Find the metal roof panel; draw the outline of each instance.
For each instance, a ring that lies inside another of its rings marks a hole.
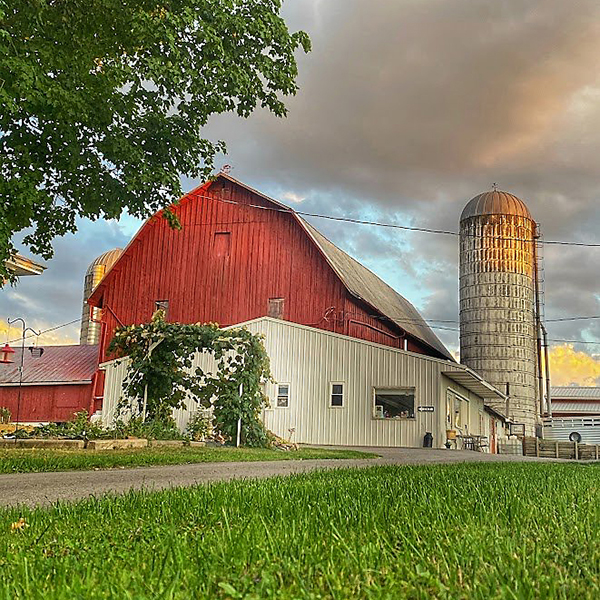
[[[80,382],[85,383],[90,382],[98,364],[98,346],[84,345],[70,345],[66,346],[43,346],[44,351],[41,357],[34,359],[26,346],[24,357],[23,384],[54,384]],[[19,368],[21,357],[21,348],[15,348],[14,362],[9,364],[0,364],[0,385],[19,384]]]
[[[560,399],[593,399],[600,400],[600,387],[589,387],[567,386],[551,386],[551,397],[554,404],[555,397],[558,401]]]

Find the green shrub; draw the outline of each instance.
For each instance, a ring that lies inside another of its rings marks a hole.
[[[211,417],[204,411],[198,411],[193,414],[188,423],[186,430],[187,437],[194,441],[201,441],[207,438],[211,434],[212,430]]]
[[[56,437],[60,438],[81,439],[97,439],[107,437],[106,433],[100,425],[90,422],[88,413],[84,410],[73,414],[75,419],[60,423],[50,423],[36,427],[33,431],[26,436],[21,437],[52,438]]]
[[[8,408],[4,407],[0,407],[0,424],[6,424],[10,423],[11,419],[11,412]]]
[[[170,417],[163,420],[159,419],[154,419],[143,421],[141,417],[134,417],[127,422],[121,421],[117,421],[113,429],[104,429],[105,437],[118,438],[136,437],[137,438],[145,438],[153,440],[181,440],[185,439],[177,427],[174,420]]]

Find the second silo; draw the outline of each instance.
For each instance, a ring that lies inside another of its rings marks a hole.
[[[476,371],[500,390],[509,394],[508,415],[513,422],[523,424],[527,435],[535,435],[535,427],[539,420],[536,387],[536,332],[535,293],[536,261],[535,250],[537,226],[524,202],[511,194],[495,190],[475,196],[464,208],[460,221],[460,352],[461,362]],[[506,406],[497,405],[493,407],[505,412]]]
[[[83,302],[80,335],[80,345],[94,345],[99,343],[100,329],[100,309],[90,307],[87,303],[88,298],[105,274],[116,261],[122,253],[122,248],[115,248],[97,257],[89,266],[85,274],[83,296]]]

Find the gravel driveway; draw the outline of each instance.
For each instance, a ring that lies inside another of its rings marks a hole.
[[[549,460],[506,455],[501,456],[467,451],[396,448],[367,448],[357,447],[352,449],[374,452],[382,456],[376,459],[330,459],[287,461],[205,463],[107,470],[11,474],[0,475],[0,506],[26,505],[30,506],[51,504],[58,500],[73,501],[109,493],[123,493],[132,489],[144,489],[155,490],[172,487],[188,486],[210,482],[244,478],[261,478],[307,472],[312,470],[357,467],[369,467],[377,465],[405,465],[464,462],[540,461],[549,462]]]

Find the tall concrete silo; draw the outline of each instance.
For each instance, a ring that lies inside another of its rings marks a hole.
[[[88,267],[84,280],[83,303],[80,334],[80,345],[94,345],[99,343],[100,331],[100,323],[94,321],[99,321],[99,309],[90,307],[87,303],[87,301],[92,292],[101,280],[106,272],[116,261],[122,253],[122,248],[115,248],[97,257]]]
[[[461,362],[477,372],[503,392],[508,391],[509,396],[508,411],[513,422],[525,425],[526,435],[534,435],[539,413],[536,382],[537,369],[536,302],[536,246],[537,225],[524,202],[511,194],[495,190],[477,195],[465,206],[460,219],[460,350]],[[495,408],[505,412],[506,405],[496,404]]]

